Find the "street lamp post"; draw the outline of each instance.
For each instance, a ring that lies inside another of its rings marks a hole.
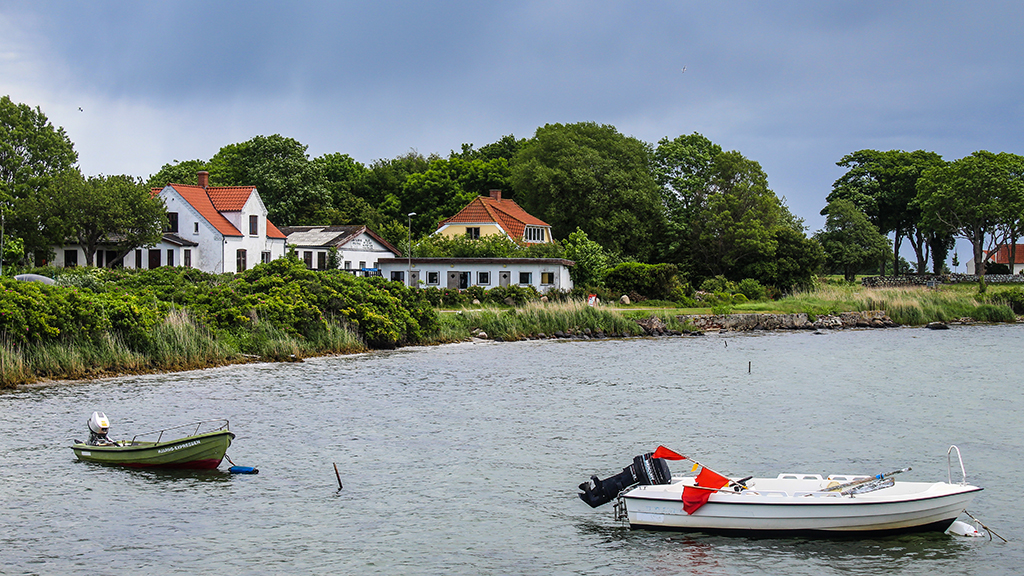
[[[407,214],[408,218],[408,252],[407,256],[408,260],[407,277],[407,284],[412,288],[411,271],[411,255],[412,251],[411,236],[411,218],[417,214],[415,212],[411,212]]]

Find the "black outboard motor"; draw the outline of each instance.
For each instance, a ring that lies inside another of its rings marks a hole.
[[[653,458],[653,453],[649,453],[634,457],[633,464],[624,468],[622,472],[605,480],[601,480],[596,476],[592,476],[590,481],[579,484],[579,497],[590,506],[595,508],[608,502],[617,497],[619,493],[628,487],[635,485],[648,485],[667,484],[671,482],[671,475],[667,462],[661,458]]]

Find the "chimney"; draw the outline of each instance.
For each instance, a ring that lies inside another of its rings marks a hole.
[[[489,196],[496,201],[501,201],[501,190],[493,189],[489,191]]]
[[[208,188],[209,180],[209,173],[206,171],[198,171],[197,174],[198,186],[199,186],[205,189]]]

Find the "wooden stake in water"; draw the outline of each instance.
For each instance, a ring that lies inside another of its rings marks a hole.
[[[752,373],[751,372],[751,361],[748,361],[748,374]]]
[[[336,463],[334,463],[334,468],[339,486],[338,491],[341,491],[343,488],[342,483],[338,469]]]

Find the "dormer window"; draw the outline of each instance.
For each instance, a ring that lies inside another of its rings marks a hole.
[[[466,227],[466,233],[467,237],[472,240],[476,240],[480,238],[480,227]]]
[[[540,227],[532,226],[526,226],[524,233],[524,240],[527,242],[545,242],[545,229]]]

